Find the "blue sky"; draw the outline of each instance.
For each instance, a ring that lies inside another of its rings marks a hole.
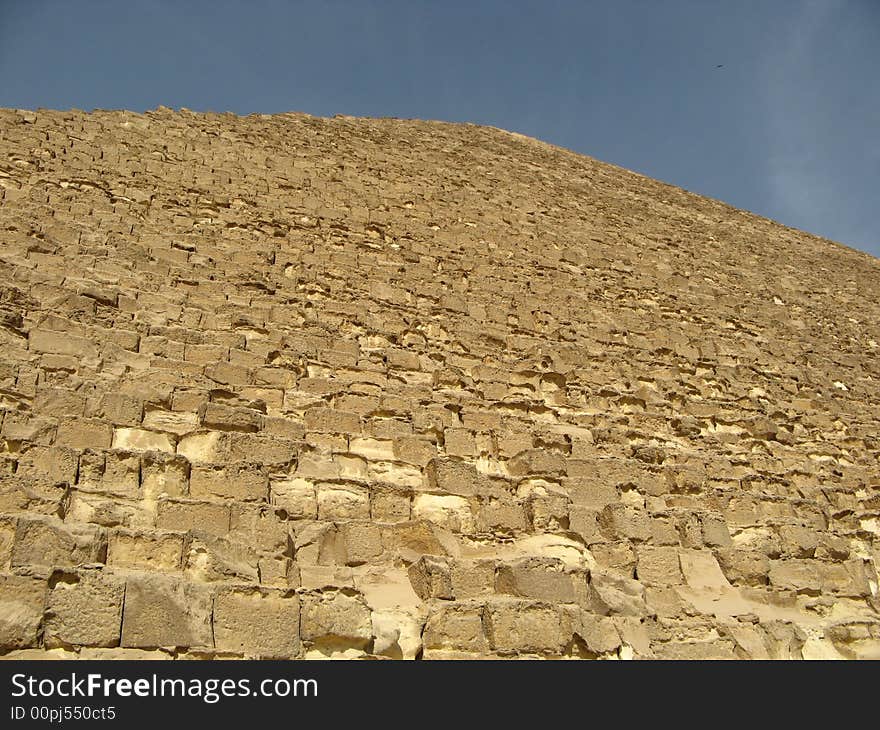
[[[237,113],[299,111],[320,115],[396,116],[489,124],[537,137],[841,242],[880,257],[880,0],[469,0],[0,0],[0,106],[24,108],[122,108],[141,111],[161,105]]]

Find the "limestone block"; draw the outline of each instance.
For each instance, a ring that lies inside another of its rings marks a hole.
[[[202,583],[206,582],[227,581],[245,583],[255,583],[259,582],[258,555],[247,545],[203,531],[192,531],[184,551],[184,574],[189,580]]]
[[[71,484],[75,483],[78,466],[78,453],[72,449],[59,447],[38,447],[29,448],[19,459],[16,475],[30,475],[41,476],[53,481]]]
[[[448,459],[435,458],[431,460],[425,469],[429,488],[433,491],[466,497],[479,495],[492,496],[499,496],[499,491],[486,476],[479,473],[473,465]]]
[[[527,558],[514,563],[500,565],[497,570],[495,580],[496,592],[505,594],[555,603],[572,603],[576,600],[571,576],[564,571],[564,566],[561,561],[551,559]]]
[[[580,507],[600,511],[609,505],[617,503],[620,498],[618,491],[613,484],[600,479],[570,478],[564,480],[563,484],[573,504]]]
[[[212,462],[219,456],[221,444],[221,437],[225,435],[218,431],[210,431],[182,436],[178,443],[176,450],[178,454],[188,459],[191,463]]]
[[[678,549],[674,547],[660,547],[641,545],[636,548],[637,561],[636,572],[638,580],[645,585],[681,585],[684,580],[681,572]]]
[[[478,598],[493,593],[495,588],[496,561],[491,558],[459,559],[453,561],[451,568],[451,579],[452,591],[456,599]]]
[[[6,572],[10,566],[12,557],[16,530],[16,518],[8,516],[0,516],[0,573]]]
[[[539,488],[527,496],[525,504],[526,511],[534,531],[545,532],[553,532],[564,531],[569,527],[570,503],[567,495],[554,491],[549,491],[543,488]]]
[[[557,452],[545,449],[528,449],[517,454],[509,460],[507,466],[509,474],[513,477],[525,477],[537,475],[562,475],[566,473],[566,460],[564,456]]]
[[[436,445],[427,439],[416,436],[402,436],[393,440],[393,459],[408,464],[423,468],[429,463],[432,458],[436,457],[437,451]]]
[[[174,647],[194,647],[213,646],[211,623],[212,597],[209,589],[178,579],[155,574],[143,574],[129,577],[126,581],[121,640],[121,646],[139,648]]]
[[[138,428],[129,428],[124,427],[113,430],[113,448],[137,451],[158,451],[170,453],[175,453],[175,447],[171,438],[167,434]]]
[[[81,419],[68,419],[60,421],[57,427],[55,442],[56,446],[80,449],[102,449],[109,448],[113,439],[113,430],[110,425],[100,420],[80,418]],[[123,444],[120,448],[126,448]]]
[[[602,530],[610,539],[616,539],[625,538],[632,541],[648,541],[651,536],[651,519],[645,510],[619,503],[606,506],[599,515],[599,523]]]
[[[62,513],[66,490],[65,484],[38,474],[27,474],[24,469],[20,469],[13,474],[5,474],[0,477],[0,511],[9,513],[21,511],[33,514],[43,514],[52,515]]]
[[[373,611],[371,618],[374,640],[373,653],[380,656],[386,656],[393,659],[413,660],[422,652],[422,632],[424,624],[424,620],[417,616],[405,611],[385,610]]]
[[[579,610],[574,613],[572,620],[574,633],[580,638],[585,648],[594,655],[602,655],[614,652],[621,646],[621,639],[614,621],[610,618]]]
[[[446,428],[443,433],[443,446],[445,453],[449,456],[467,459],[472,459],[476,453],[476,441],[473,433],[469,430],[456,428]],[[527,446],[531,446],[530,438]]]
[[[411,564],[408,569],[408,576],[413,589],[420,599],[427,601],[433,598],[451,600],[456,597],[453,589],[451,564],[448,559],[431,556],[422,556],[419,560]]]
[[[375,521],[387,523],[404,522],[411,520],[411,494],[406,490],[389,487],[371,489],[371,516]]]
[[[155,409],[145,411],[142,424],[145,429],[155,432],[165,432],[181,436],[199,430],[199,420],[197,412],[180,412]]]
[[[103,647],[117,646],[119,642],[125,581],[99,570],[81,570],[74,572],[55,572],[50,579],[44,626],[44,643],[48,647],[71,645]]]
[[[37,352],[68,355],[85,360],[96,360],[98,356],[98,351],[96,347],[89,339],[64,332],[58,332],[36,329],[29,332],[28,343],[30,349]]]
[[[486,622],[486,633],[493,649],[502,653],[561,653],[572,637],[571,620],[555,606],[527,601],[498,599],[487,603],[485,616]]]
[[[343,553],[343,562],[347,565],[353,566],[375,561],[378,556],[382,555],[384,550],[379,527],[372,523],[358,522],[346,522],[338,526],[338,536]]]
[[[292,519],[316,519],[318,510],[317,491],[315,483],[311,480],[299,477],[293,477],[284,479],[272,480],[270,484],[270,495],[271,503],[277,507],[285,510]]]
[[[76,490],[71,490],[65,516],[65,521],[70,524],[81,523],[91,523],[106,527],[129,526],[137,524],[151,524],[153,520],[153,514],[145,506],[143,502],[122,502],[118,498]]]
[[[206,406],[201,419],[202,425],[207,428],[225,430],[248,432],[255,432],[262,429],[263,417],[260,412],[247,408],[234,407],[219,403],[209,402]]]
[[[783,525],[778,526],[778,531],[782,548],[786,555],[795,558],[805,559],[814,557],[819,544],[820,535],[816,530],[799,525]]]
[[[752,586],[767,585],[770,566],[770,560],[767,555],[759,551],[734,548],[723,548],[716,551],[716,555],[723,573],[729,582],[735,585]]]
[[[361,430],[360,418],[357,414],[321,407],[308,409],[305,413],[304,418],[305,427],[309,431],[326,432],[342,434],[359,434]]]
[[[108,540],[107,566],[114,568],[127,568],[158,571],[176,571],[181,569],[185,539],[181,533],[116,529],[110,533]]]
[[[235,589],[222,591],[215,598],[213,613],[213,629],[216,649],[240,653],[250,657],[270,659],[285,659],[297,657],[300,652],[300,609],[298,597],[292,593],[281,591]]]
[[[341,590],[324,592],[317,594],[304,594],[301,598],[301,635],[303,640],[314,646],[335,651],[348,648],[365,649],[369,647],[372,637],[371,611],[359,596],[346,591]]]
[[[102,529],[94,525],[66,524],[53,517],[27,517],[21,516],[18,521],[11,561],[13,566],[37,565],[48,566],[71,566],[91,564],[104,562],[107,549],[106,535]]]
[[[230,509],[228,505],[219,503],[177,499],[163,499],[158,502],[157,509],[156,526],[161,529],[176,531],[187,531],[195,528],[208,531],[220,535],[228,533],[230,522]]]
[[[485,654],[490,650],[489,641],[484,630],[484,609],[482,604],[469,602],[458,602],[442,607],[431,613],[427,621],[423,637],[423,643],[426,650],[452,650]]]
[[[460,547],[453,533],[437,524],[424,520],[397,523],[382,527],[382,538],[386,550],[399,552],[405,557],[415,560],[422,555],[450,555],[454,556],[460,553]]]
[[[179,455],[160,452],[147,452],[141,456],[141,485],[144,497],[151,500],[163,497],[180,497],[188,495],[189,488],[190,465],[187,459]]]
[[[201,464],[194,464],[191,469],[189,483],[189,494],[193,499],[212,498],[225,498],[246,501],[266,499],[268,492],[268,478],[264,470],[259,465],[232,465],[225,468],[218,468]]]
[[[412,508],[412,515],[415,520],[425,520],[433,522],[454,532],[465,534],[472,534],[475,530],[475,524],[473,512],[470,503],[462,497],[450,495],[419,494],[414,497]]]
[[[378,439],[363,437],[354,437],[349,439],[349,450],[351,453],[371,461],[393,461],[395,457],[394,442],[390,440]]]
[[[601,541],[605,539],[601,532],[598,520],[600,513],[598,510],[576,505],[572,505],[569,510],[569,528],[583,539],[588,544],[595,542]]]
[[[320,484],[317,488],[318,519],[338,521],[352,519],[369,519],[370,511],[369,492],[364,488],[351,485],[338,485]]]
[[[418,467],[394,462],[368,462],[366,478],[371,482],[377,482],[402,487],[419,488],[423,485],[424,479],[423,472]]]
[[[232,503],[230,511],[230,538],[247,545],[258,551],[278,555],[285,554],[289,549],[289,516],[264,504],[242,503]]]
[[[24,576],[0,574],[0,646],[9,649],[21,649],[38,646],[41,622],[42,621],[47,585],[45,580]]]
[[[770,585],[780,588],[817,594],[820,590],[822,577],[821,570],[822,565],[819,561],[807,559],[788,559],[784,560],[770,560],[769,577]]]
[[[639,617],[648,615],[645,587],[640,582],[614,571],[601,569],[592,569],[590,576],[590,585],[593,611],[605,615],[617,615]]]

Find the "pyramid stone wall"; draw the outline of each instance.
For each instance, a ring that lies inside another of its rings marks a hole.
[[[8,658],[366,657],[787,658],[880,656],[880,260],[612,166],[497,129],[431,122],[203,114],[161,109],[145,114],[0,110],[0,651]]]

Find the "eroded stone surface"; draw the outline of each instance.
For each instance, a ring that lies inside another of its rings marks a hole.
[[[474,126],[394,120],[320,119],[300,114],[237,117],[161,110],[145,114],[0,111],[0,655],[10,658],[421,657],[736,658],[877,658],[880,654],[880,424],[876,407],[880,374],[880,265],[874,258],[663,184],[521,136]]]

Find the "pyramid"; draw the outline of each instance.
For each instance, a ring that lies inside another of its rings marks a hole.
[[[160,108],[150,113],[0,110],[0,652],[6,658],[658,658],[880,658],[880,261],[868,255],[579,154],[499,129],[441,122],[276,115],[201,114]]]

